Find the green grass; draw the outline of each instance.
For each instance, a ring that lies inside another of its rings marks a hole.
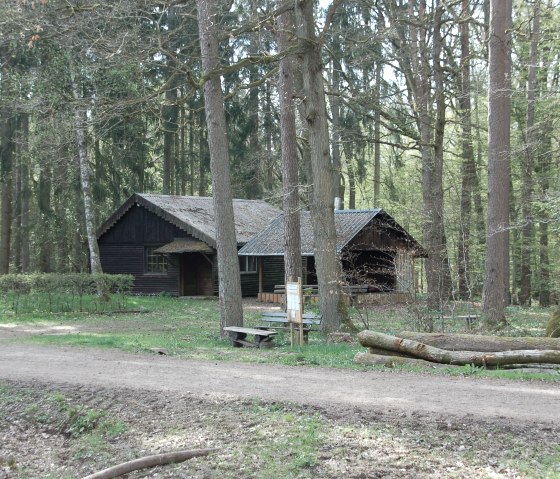
[[[258,479],[303,479],[317,477],[370,477],[372,472],[413,477],[524,477],[560,478],[560,449],[553,431],[540,426],[505,424],[452,417],[436,420],[432,418],[400,418],[391,414],[371,415],[366,411],[357,414],[352,408],[334,416],[296,405],[252,399],[233,401],[210,398],[183,405],[184,396],[171,395],[159,401],[164,411],[143,414],[153,406],[150,393],[135,395],[116,395],[107,390],[87,391],[46,389],[39,385],[28,386],[4,385],[0,383],[0,409],[9,412],[9,420],[32,432],[27,437],[31,445],[42,432],[57,437],[55,450],[48,449],[42,457],[47,458],[50,475],[30,472],[30,460],[22,461],[14,451],[15,441],[11,442],[10,454],[0,452],[0,467],[8,468],[13,477],[22,479],[39,477],[68,478],[82,477],[79,465],[86,465],[88,470],[96,470],[129,459],[138,453],[181,444],[196,446],[206,444],[219,450],[214,454],[185,464],[169,465],[157,473],[176,477],[199,476],[232,479],[247,477]],[[138,428],[145,428],[146,434],[138,434]],[[38,422],[37,416],[48,418]]]
[[[349,423],[344,421],[334,423],[323,417],[285,408],[277,404],[265,404],[253,399],[252,406],[246,410],[245,421],[251,424],[251,441],[241,440],[234,453],[234,462],[240,465],[236,475],[232,474],[228,463],[220,473],[223,478],[237,477],[247,471],[247,476],[260,479],[321,477],[317,470],[326,460],[338,467],[340,477],[344,477],[344,465],[351,461],[352,465],[362,464],[365,478],[372,469],[372,463],[380,470],[403,471],[415,471],[420,475],[431,475],[436,471],[442,471],[442,461],[446,461],[448,467],[458,463],[457,475],[451,474],[452,469],[445,469],[450,477],[462,477],[460,470],[467,465],[470,478],[478,468],[479,477],[489,477],[488,463],[495,463],[496,475],[499,469],[511,469],[516,477],[535,477],[558,478],[560,473],[558,469],[560,449],[556,444],[529,444],[507,430],[492,429],[481,429],[476,425],[460,423],[450,429],[429,423],[423,424],[423,434],[418,434],[418,425],[397,425],[374,421]]]
[[[269,350],[244,349],[232,348],[228,340],[221,339],[219,333],[219,316],[217,300],[182,300],[166,297],[131,297],[128,301],[132,308],[145,311],[141,313],[121,313],[112,315],[79,313],[57,314],[29,314],[0,319],[0,323],[10,324],[14,323],[40,327],[43,331],[24,340],[40,344],[52,344],[121,349],[126,351],[151,353],[155,350],[163,350],[168,354],[187,358],[217,360],[236,360],[250,362],[278,363],[289,365],[311,365],[327,367],[353,367],[352,358],[361,347],[345,345],[327,345],[319,334],[312,335],[309,346],[302,348],[290,348],[288,334],[280,333],[275,340],[276,347]],[[259,322],[260,311],[246,311],[245,324],[252,327]],[[70,327],[69,334],[50,334],[44,329],[61,326]]]
[[[279,477],[298,477],[302,478],[313,477],[313,468],[317,464],[319,449],[323,442],[326,426],[318,415],[297,414],[274,405],[261,404],[259,400],[254,400],[252,409],[249,413],[255,423],[254,429],[255,443],[262,446],[255,448],[251,443],[245,444],[239,451],[240,470],[253,471],[252,477],[259,479],[271,479]],[[258,456],[259,467],[255,469],[254,458]]]
[[[220,338],[218,304],[216,300],[182,299],[167,297],[131,297],[126,301],[132,311],[112,314],[74,313],[32,313],[16,315],[0,315],[0,325],[10,328],[20,326],[30,329],[37,328],[37,334],[28,335],[17,340],[41,344],[105,348],[114,348],[130,352],[154,354],[161,350],[170,355],[201,360],[234,361],[341,368],[365,369],[353,363],[355,353],[365,350],[358,344],[327,344],[323,336],[318,333],[310,333],[310,344],[304,347],[290,347],[288,334],[280,333],[275,339],[275,347],[271,349],[232,348],[228,340]],[[392,334],[405,330],[417,330],[417,310],[406,306],[385,307],[370,307],[367,311],[367,321],[371,329]],[[536,308],[507,308],[509,326],[505,332],[511,335],[542,335],[551,311]],[[560,375],[556,373],[538,375],[509,371],[486,371],[476,368],[471,370],[467,368],[450,369],[448,374],[504,377],[517,379],[534,378],[549,380],[560,380]],[[245,308],[245,325],[250,327],[259,324],[261,310]],[[360,313],[351,308],[354,323],[360,326]],[[462,314],[467,307],[460,303],[456,309],[456,314]],[[457,328],[448,328],[463,332],[468,330]]]

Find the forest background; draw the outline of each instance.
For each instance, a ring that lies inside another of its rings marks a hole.
[[[80,272],[88,269],[87,230],[94,228],[134,192],[212,196],[210,161],[202,86],[207,79],[202,70],[196,4],[188,1],[118,1],[6,0],[0,18],[0,157],[1,163],[0,272]],[[430,254],[426,268],[437,271],[435,288],[442,296],[478,300],[483,290],[487,241],[488,141],[487,137],[490,1],[359,0],[334,2],[323,10],[315,5],[316,31],[320,42],[335,194],[347,209],[382,207],[424,245]],[[511,50],[511,119],[510,171],[500,180],[509,186],[507,289],[512,303],[549,305],[558,300],[560,289],[559,232],[560,228],[559,81],[559,6],[556,0],[514,1],[508,39]],[[278,47],[279,17],[286,5],[266,0],[240,0],[218,3],[219,68],[224,98],[234,198],[261,198],[281,207],[283,201],[278,60],[299,50],[295,40],[287,49]],[[301,106],[306,99],[296,67],[294,104],[300,115],[296,120],[300,208],[309,205],[312,180],[307,126]],[[419,291],[430,290],[425,274],[419,270]]]

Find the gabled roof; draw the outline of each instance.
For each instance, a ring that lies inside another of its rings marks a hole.
[[[114,226],[127,211],[135,205],[141,206],[196,238],[215,248],[216,244],[216,235],[214,217],[213,198],[207,197],[161,195],[135,193],[122,206],[109,217],[97,231],[98,238]],[[233,203],[237,241],[238,245],[242,245],[269,224],[271,220],[280,214],[280,210],[262,200],[254,200],[234,199]]]
[[[425,254],[423,248],[391,217],[381,209],[374,209],[370,210],[335,210],[335,224],[337,236],[336,248],[338,254],[365,228],[375,220],[383,220],[383,224],[390,224],[391,228],[399,233],[419,256]],[[238,255],[251,256],[284,256],[284,248],[283,213],[267,227],[260,232],[243,246]],[[309,211],[302,211],[300,215],[301,227],[301,246],[302,256],[314,256],[313,229],[311,223],[311,216]]]

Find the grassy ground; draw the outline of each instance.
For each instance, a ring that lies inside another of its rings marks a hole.
[[[27,330],[28,334],[17,335],[17,339],[43,344],[51,344],[117,348],[125,351],[153,353],[161,350],[166,354],[195,359],[210,360],[227,360],[327,367],[362,368],[353,364],[352,359],[357,352],[365,350],[358,344],[329,344],[320,333],[310,334],[310,344],[304,348],[290,347],[288,335],[280,333],[275,340],[276,347],[268,350],[259,350],[244,348],[232,348],[229,341],[220,338],[218,304],[216,300],[182,299],[167,297],[129,297],[128,302],[129,311],[110,314],[74,313],[29,313],[16,315],[4,309],[0,317],[0,326],[4,329]],[[391,334],[406,330],[420,330],[428,314],[418,306],[403,306],[391,307],[383,306],[361,311],[351,308],[350,313],[356,325]],[[509,308],[508,313],[509,326],[501,334],[541,336],[551,311],[535,308]],[[244,309],[246,326],[257,326],[263,309],[269,309],[271,305],[263,305],[254,301],[246,301]],[[436,320],[436,328],[446,331],[465,332],[470,331],[463,319]],[[477,368],[465,367],[454,373],[471,375],[485,373]],[[454,306],[455,315],[464,314],[471,306],[460,304]],[[524,377],[518,372],[500,372],[508,377]],[[541,377],[550,379],[560,379],[556,373]]]
[[[210,457],[157,469],[152,473],[136,472],[129,477],[206,477],[280,479],[322,477],[326,479],[380,477],[389,479],[438,478],[560,478],[558,430],[532,424],[520,425],[437,417],[431,415],[406,417],[388,412],[381,414],[350,409],[343,412],[292,406],[249,399],[243,402],[171,394],[155,395],[149,391],[128,391],[124,394],[102,389],[57,385],[6,383],[0,384],[0,479],[61,478],[74,479],[116,463],[147,454],[190,447],[218,447],[218,452]],[[228,341],[220,339],[218,305],[216,300],[182,300],[166,297],[131,297],[128,301],[129,312],[110,314],[67,313],[61,314],[31,313],[17,316],[6,310],[0,314],[0,331],[15,331],[10,340],[49,344],[115,348],[154,355],[154,349],[184,358],[276,363],[341,368],[363,368],[352,363],[354,354],[365,349],[356,344],[328,344],[320,334],[311,335],[308,347],[291,349],[286,334],[280,334],[273,349],[232,348]],[[369,328],[390,333],[419,328],[422,317],[414,307],[375,307],[366,312]],[[509,326],[504,334],[541,336],[550,310],[509,308],[508,315]],[[446,371],[442,374],[487,375],[560,381],[559,374],[532,376],[503,371],[491,372],[469,366]],[[245,325],[257,326],[262,310],[272,307],[249,301],[245,303]],[[465,322],[446,320],[445,331],[467,331]],[[359,311],[351,310],[355,324],[364,326]]]
[[[557,429],[540,427],[536,425],[435,417],[431,415],[408,417],[358,411],[321,410],[249,399],[243,401],[223,399],[219,401],[186,395],[156,395],[148,391],[130,391],[117,395],[106,389],[49,385],[5,383],[0,386],[0,478],[25,479],[74,479],[123,461],[149,454],[187,448],[217,448],[216,453],[207,457],[126,475],[131,479],[151,477],[162,479],[184,477],[236,479],[241,477],[254,479],[359,478],[407,479],[428,478],[496,478],[560,478],[560,452]]]

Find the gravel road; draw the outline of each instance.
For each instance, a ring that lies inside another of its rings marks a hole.
[[[556,383],[519,382],[396,372],[371,372],[223,362],[204,362],[179,359],[165,356],[130,354],[114,350],[99,350],[18,344],[1,341],[0,346],[0,379],[31,381],[113,388],[129,388],[156,391],[172,391],[178,393],[209,394],[234,398],[255,398],[328,408],[357,408],[361,410],[410,414],[418,413],[479,419],[499,418],[508,422],[529,422],[545,424],[557,424],[560,417],[560,386]]]

